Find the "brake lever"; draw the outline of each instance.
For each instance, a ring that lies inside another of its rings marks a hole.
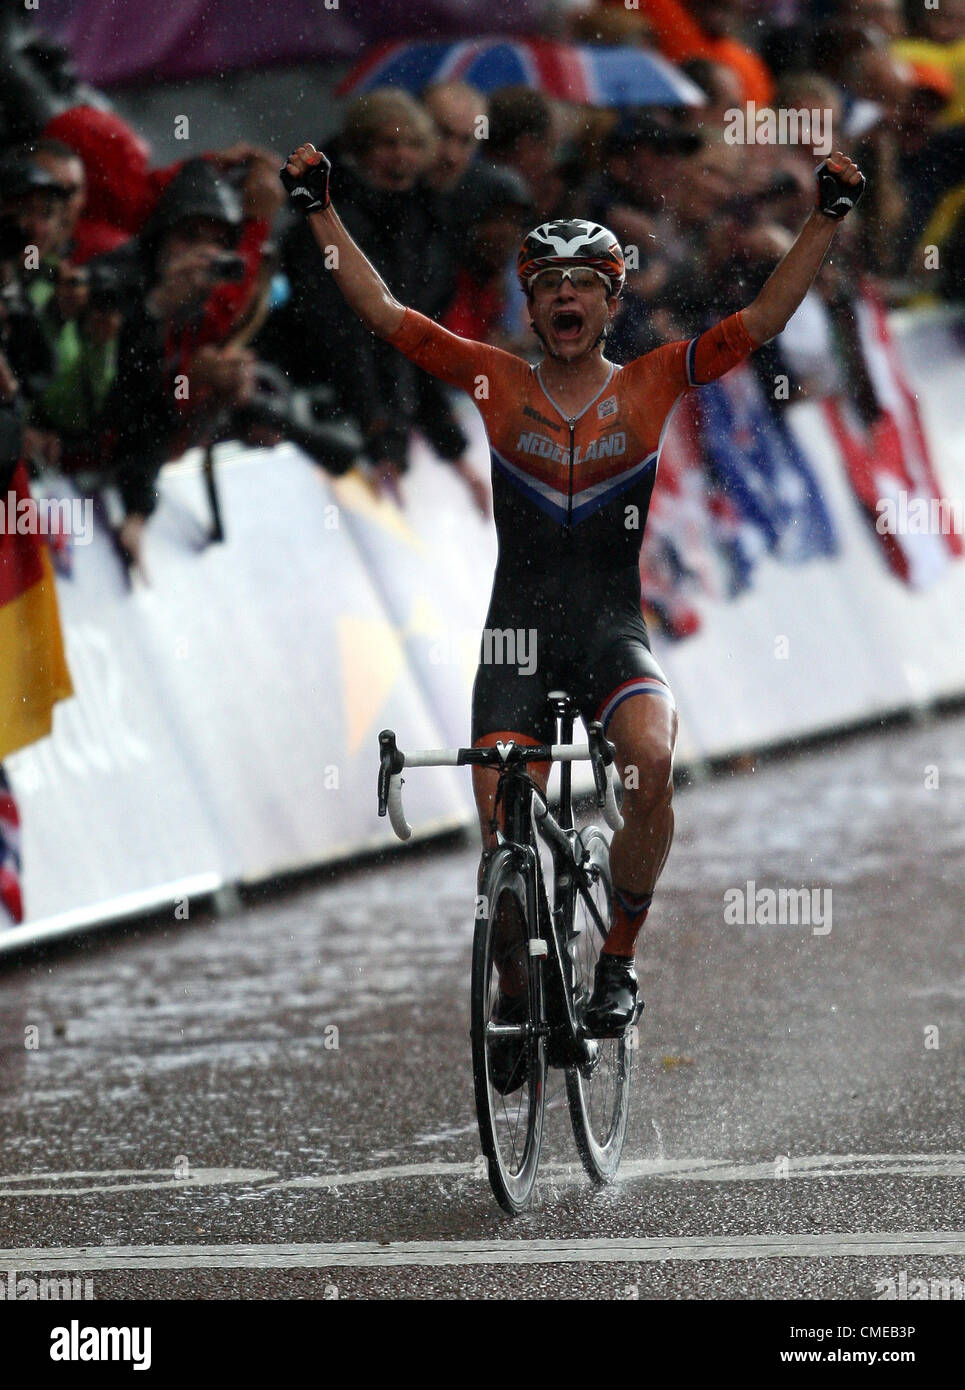
[[[594,721],[588,725],[588,744],[594,779],[598,807],[603,810],[606,821],[614,831],[621,830],[625,824],[616,802],[615,785],[617,774],[615,767],[615,746],[605,738],[602,722]]]
[[[411,829],[406,821],[402,805],[401,790],[403,780],[400,775],[405,765],[405,756],[397,746],[394,730],[383,730],[379,736],[381,755],[378,782],[378,814],[383,817],[388,813],[395,833],[402,841],[411,837]]]

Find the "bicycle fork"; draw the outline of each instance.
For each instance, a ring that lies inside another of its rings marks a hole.
[[[549,1066],[592,1068],[599,1056],[596,1041],[581,1035],[574,1010],[570,974],[561,948],[562,932],[556,921],[551,920],[538,849],[535,845],[527,846],[528,871],[526,878],[535,901],[530,903],[531,913],[530,920],[537,925],[538,935],[530,938],[529,951],[540,980],[539,1031],[547,1040]],[[564,891],[572,893],[572,857],[556,857],[557,875],[567,874],[571,882]],[[557,906],[554,918],[561,909]]]

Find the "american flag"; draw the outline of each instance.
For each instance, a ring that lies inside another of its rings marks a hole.
[[[18,810],[7,778],[2,765],[0,765],[0,928],[4,923],[5,914],[16,924],[22,923],[23,915],[21,884],[20,824]]]

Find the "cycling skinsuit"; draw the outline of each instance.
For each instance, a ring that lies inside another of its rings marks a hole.
[[[611,372],[604,386],[577,417],[568,418],[543,387],[539,369],[498,348],[458,337],[410,308],[389,342],[427,372],[469,393],[485,422],[491,452],[494,512],[500,548],[473,695],[472,734],[474,742],[493,732],[525,734],[549,742],[555,730],[545,697],[552,688],[569,690],[584,719],[608,722],[617,707],[631,695],[647,693],[673,699],[666,678],[652,655],[641,607],[639,553],[663,436],[676,401],[686,390],[722,376],[759,346],[748,335],[739,311],[692,340],[666,344]]]

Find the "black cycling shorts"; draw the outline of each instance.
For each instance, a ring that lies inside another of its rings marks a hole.
[[[540,742],[551,743],[556,735],[555,718],[547,702],[549,690],[566,690],[585,721],[602,720],[605,732],[613,713],[627,699],[643,693],[674,701],[667,679],[650,650],[641,619],[639,626],[618,636],[597,656],[563,652],[560,644],[549,642],[550,650],[535,661],[524,640],[519,651],[513,651],[504,643],[491,641],[487,650],[485,639],[475,679],[472,700],[472,739],[475,744],[487,734],[508,732],[529,735]]]

